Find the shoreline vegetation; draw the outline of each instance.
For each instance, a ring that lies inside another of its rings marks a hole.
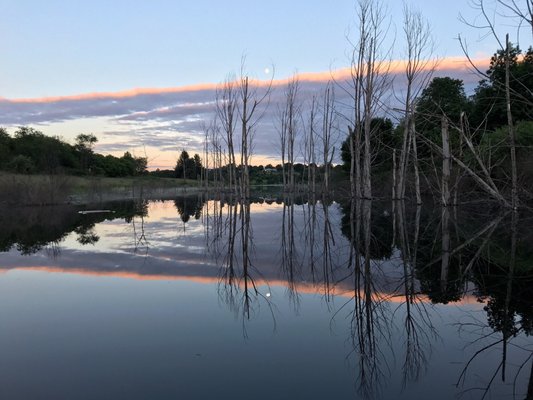
[[[0,206],[40,206],[72,204],[76,205],[91,204],[113,201],[158,198],[165,199],[190,194],[195,194],[205,190],[199,186],[197,181],[188,179],[164,178],[146,176],[117,178],[113,177],[85,177],[66,175],[30,175],[7,173],[0,172]]]
[[[238,199],[231,187],[210,184],[207,188],[200,180],[176,178],[169,178],[146,175],[137,177],[110,177],[37,174],[31,175],[0,172],[0,207],[14,207],[74,205],[84,206],[117,201],[140,200],[164,200],[187,196],[205,195],[219,198]],[[262,195],[278,197],[305,197],[326,201],[337,199],[345,200],[351,197],[349,180],[339,172],[327,192],[321,189],[311,192],[306,184],[295,185],[294,191],[286,192],[282,183],[260,183],[250,185],[251,195],[249,199]],[[486,198],[482,192],[474,191],[467,196],[457,206],[479,202],[499,204],[492,199]],[[381,188],[376,187],[374,201],[391,201],[391,191],[386,188],[391,184],[382,177]],[[432,192],[430,187],[424,187],[422,195],[425,203],[439,204],[438,192]],[[527,207],[530,203],[526,201],[521,205]]]

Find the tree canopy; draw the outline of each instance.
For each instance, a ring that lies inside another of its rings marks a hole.
[[[110,155],[105,156],[94,152],[93,148],[98,139],[92,134],[79,134],[73,145],[68,143],[59,137],[47,136],[32,127],[20,127],[15,132],[12,138],[5,129],[0,128],[0,170],[26,174],[39,173],[47,173],[51,174],[64,173],[79,175],[98,175],[114,177],[134,176],[146,173],[147,159],[143,157],[135,157],[127,151],[121,158]]]

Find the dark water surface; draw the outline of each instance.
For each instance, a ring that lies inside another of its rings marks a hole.
[[[502,213],[486,204],[447,210],[375,202],[352,204],[312,199],[258,199],[248,204],[189,197],[168,201],[127,202],[99,205],[112,213],[80,214],[76,207],[2,209],[0,226],[0,398],[5,399],[461,399],[533,399],[533,240],[531,215]]]

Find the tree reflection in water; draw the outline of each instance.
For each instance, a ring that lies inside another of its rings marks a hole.
[[[398,234],[393,236],[399,238],[401,259],[401,264],[403,268],[403,293],[404,299],[400,304],[404,308],[404,320],[405,338],[404,342],[405,350],[403,369],[403,387],[409,382],[418,380],[422,371],[426,370],[429,359],[428,353],[430,352],[432,341],[437,338],[437,332],[432,322],[432,315],[434,310],[428,310],[429,305],[425,300],[419,290],[416,275],[417,257],[419,248],[418,243],[420,231],[421,205],[416,206],[415,220],[413,238],[411,242],[406,222],[405,201],[397,201],[394,205],[394,227],[398,227]]]
[[[469,263],[468,268],[472,270],[477,287],[477,297],[487,301],[484,309],[487,313],[488,322],[470,318],[458,324],[459,330],[477,338],[468,345],[471,355],[464,365],[456,385],[463,388],[463,392],[480,391],[482,400],[487,397],[499,374],[502,382],[512,382],[514,395],[516,396],[516,384],[519,377],[533,357],[533,350],[530,344],[522,339],[526,336],[530,336],[533,331],[533,291],[531,287],[532,278],[528,270],[517,269],[517,248],[519,241],[518,223],[519,219],[518,211],[512,211],[510,226],[505,228],[503,232],[510,233],[510,237],[504,235],[507,242],[495,242],[496,246],[490,246],[488,238],[492,237],[502,218],[497,219],[496,225],[490,229],[482,245],[486,254],[495,254],[494,258],[490,257],[482,258],[479,251],[474,257],[481,268],[473,269],[474,262]],[[478,360],[488,352],[501,352],[500,361],[493,368],[493,373],[476,386],[469,385],[469,371]],[[514,365],[509,364],[508,357],[511,350],[522,355],[522,361]],[[527,399],[533,398],[533,365],[530,372]],[[520,267],[531,267],[530,259],[520,261]]]
[[[346,334],[350,348],[347,358],[354,367],[356,387],[363,397],[377,396],[386,383],[391,380],[394,360],[401,360],[403,387],[422,378],[429,368],[438,333],[433,322],[441,307],[434,306],[473,297],[484,304],[483,318],[467,312],[457,324],[458,331],[469,343],[457,374],[458,391],[483,398],[490,395],[498,382],[513,383],[519,379],[529,379],[528,398],[533,396],[532,348],[527,339],[533,331],[533,236],[530,231],[532,217],[527,212],[503,214],[491,209],[489,205],[448,209],[444,208],[410,207],[401,201],[388,204],[377,202],[318,199],[313,195],[308,199],[296,196],[240,201],[229,195],[202,195],[176,199],[173,205],[180,220],[176,241],[197,233],[187,227],[194,221],[202,222],[207,252],[219,269],[218,292],[220,299],[242,320],[243,332],[247,337],[246,324],[266,306],[275,326],[275,307],[269,282],[283,283],[294,312],[299,312],[303,289],[320,294],[331,314],[332,330],[336,319],[348,319],[349,330]],[[60,258],[63,240],[73,231],[75,241],[84,246],[97,246],[103,239],[97,224],[114,219],[124,219],[133,238],[133,253],[141,251],[147,254],[149,245],[156,250],[157,239],[148,237],[154,226],[147,227],[148,201],[114,203],[105,206],[113,213],[79,215],[75,206],[26,209],[24,213],[3,213],[0,240],[0,251],[15,249],[24,256],[43,250],[50,258]],[[277,218],[273,232],[259,232],[259,237],[270,237],[269,248],[255,247],[253,203],[271,204],[268,215]],[[480,367],[491,368],[488,376],[479,376]],[[488,363],[496,354],[499,360],[493,365]],[[339,305],[335,301],[348,298]]]
[[[220,261],[219,296],[236,315],[242,317],[242,329],[244,337],[247,337],[246,322],[258,311],[261,302],[265,303],[270,311],[275,330],[275,316],[269,296],[269,292],[261,293],[255,279],[261,278],[261,274],[254,266],[252,257],[253,249],[253,232],[251,224],[251,206],[249,200],[236,201],[233,197],[222,200],[215,200],[207,203],[207,207],[213,207],[211,222],[213,227],[209,230],[214,233],[211,237],[211,242],[208,247],[212,249],[214,258]]]

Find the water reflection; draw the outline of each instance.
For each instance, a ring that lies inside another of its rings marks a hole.
[[[269,331],[275,331],[283,303],[287,302],[296,318],[303,313],[310,295],[319,296],[330,316],[330,334],[343,336],[346,345],[344,355],[357,393],[363,398],[388,397],[396,384],[408,395],[427,379],[435,379],[435,355],[442,343],[451,340],[449,326],[441,321],[453,319],[453,344],[464,348],[461,359],[449,360],[448,369],[457,388],[453,394],[471,398],[508,395],[523,398],[532,396],[532,346],[529,339],[533,328],[533,237],[529,229],[532,218],[526,213],[500,214],[489,206],[456,208],[410,207],[402,202],[388,203],[321,198],[263,196],[241,202],[230,196],[211,197],[201,194],[176,199],[172,202],[124,202],[105,205],[112,213],[79,214],[80,209],[73,207],[26,209],[22,212],[3,213],[0,243],[3,270],[36,269],[139,278],[187,280],[213,284],[221,303],[240,320],[243,335],[250,339],[249,326],[267,314]],[[284,286],[285,296],[277,296],[275,287]]]

